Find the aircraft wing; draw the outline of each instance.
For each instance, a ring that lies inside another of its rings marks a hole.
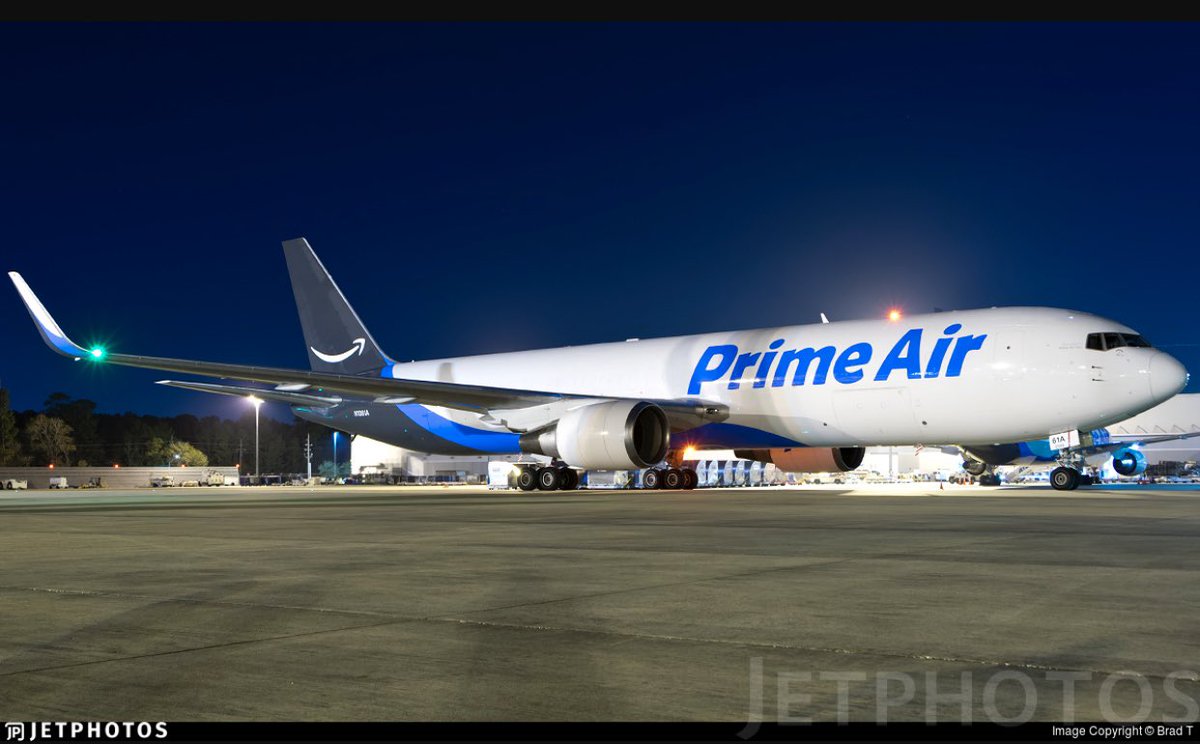
[[[112,353],[102,348],[87,349],[72,342],[18,272],[8,272],[45,343],[59,354],[78,360],[175,372],[224,379],[275,385],[278,391],[168,381],[175,386],[222,394],[253,395],[283,401],[283,397],[272,393],[287,392],[302,394],[307,397],[326,398],[332,393],[383,403],[414,403],[482,413],[497,410],[516,410],[562,402],[568,399],[598,399],[593,395],[515,389],[445,382],[350,375],[302,370]],[[701,422],[721,421],[728,417],[728,408],[724,404],[691,399],[687,400],[654,400],[671,419],[673,428],[687,428]]]
[[[160,380],[156,384],[195,391],[241,397],[254,396],[265,400],[312,407],[326,407],[336,405],[344,401],[342,396],[313,394],[289,389],[284,390],[233,385],[227,385],[190,381]]]
[[[1130,447],[1146,445],[1155,443],[1200,437],[1200,431],[1149,436],[1134,440],[1126,440],[1116,441],[1100,445],[1094,445],[1078,449],[1085,454],[1097,454],[1103,452],[1113,452]]]

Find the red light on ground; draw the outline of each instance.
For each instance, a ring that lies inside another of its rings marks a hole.
[[[888,314],[888,319],[893,322],[897,321],[901,319],[902,315],[901,311],[898,309],[891,309]]]
[[[113,467],[115,469],[119,469],[119,464],[114,464]]]
[[[54,469],[55,466],[54,463],[50,463],[48,467],[50,468],[48,469]]]

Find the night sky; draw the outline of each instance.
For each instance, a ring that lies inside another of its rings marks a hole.
[[[910,24],[657,25],[0,25],[1,113],[0,270],[20,270],[74,340],[123,352],[295,367],[308,365],[279,242],[307,236],[379,343],[396,359],[406,360],[817,321],[820,311],[835,319],[880,317],[894,304],[909,312],[1000,305],[1049,305],[1095,312],[1128,324],[1183,361],[1199,381],[1200,25],[938,25]],[[245,402],[154,386],[166,373],[71,363],[46,349],[7,279],[0,288],[0,383],[12,390],[14,409],[37,408],[53,390],[96,400],[100,411],[240,416]]]

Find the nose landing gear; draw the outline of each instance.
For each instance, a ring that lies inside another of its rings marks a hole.
[[[1073,467],[1059,466],[1054,469],[1050,475],[1050,482],[1054,490],[1067,491],[1076,489],[1081,483],[1082,478],[1080,472]]]
[[[1089,486],[1097,483],[1099,479],[1087,467],[1086,461],[1081,454],[1063,450],[1058,457],[1058,467],[1051,471],[1050,482],[1054,489],[1062,491],[1074,490],[1080,486]]]

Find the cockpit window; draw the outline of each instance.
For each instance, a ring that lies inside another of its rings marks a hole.
[[[1104,333],[1092,333],[1087,336],[1087,349],[1105,351],[1123,347],[1151,348],[1151,344],[1141,335],[1127,333],[1108,332]]]

